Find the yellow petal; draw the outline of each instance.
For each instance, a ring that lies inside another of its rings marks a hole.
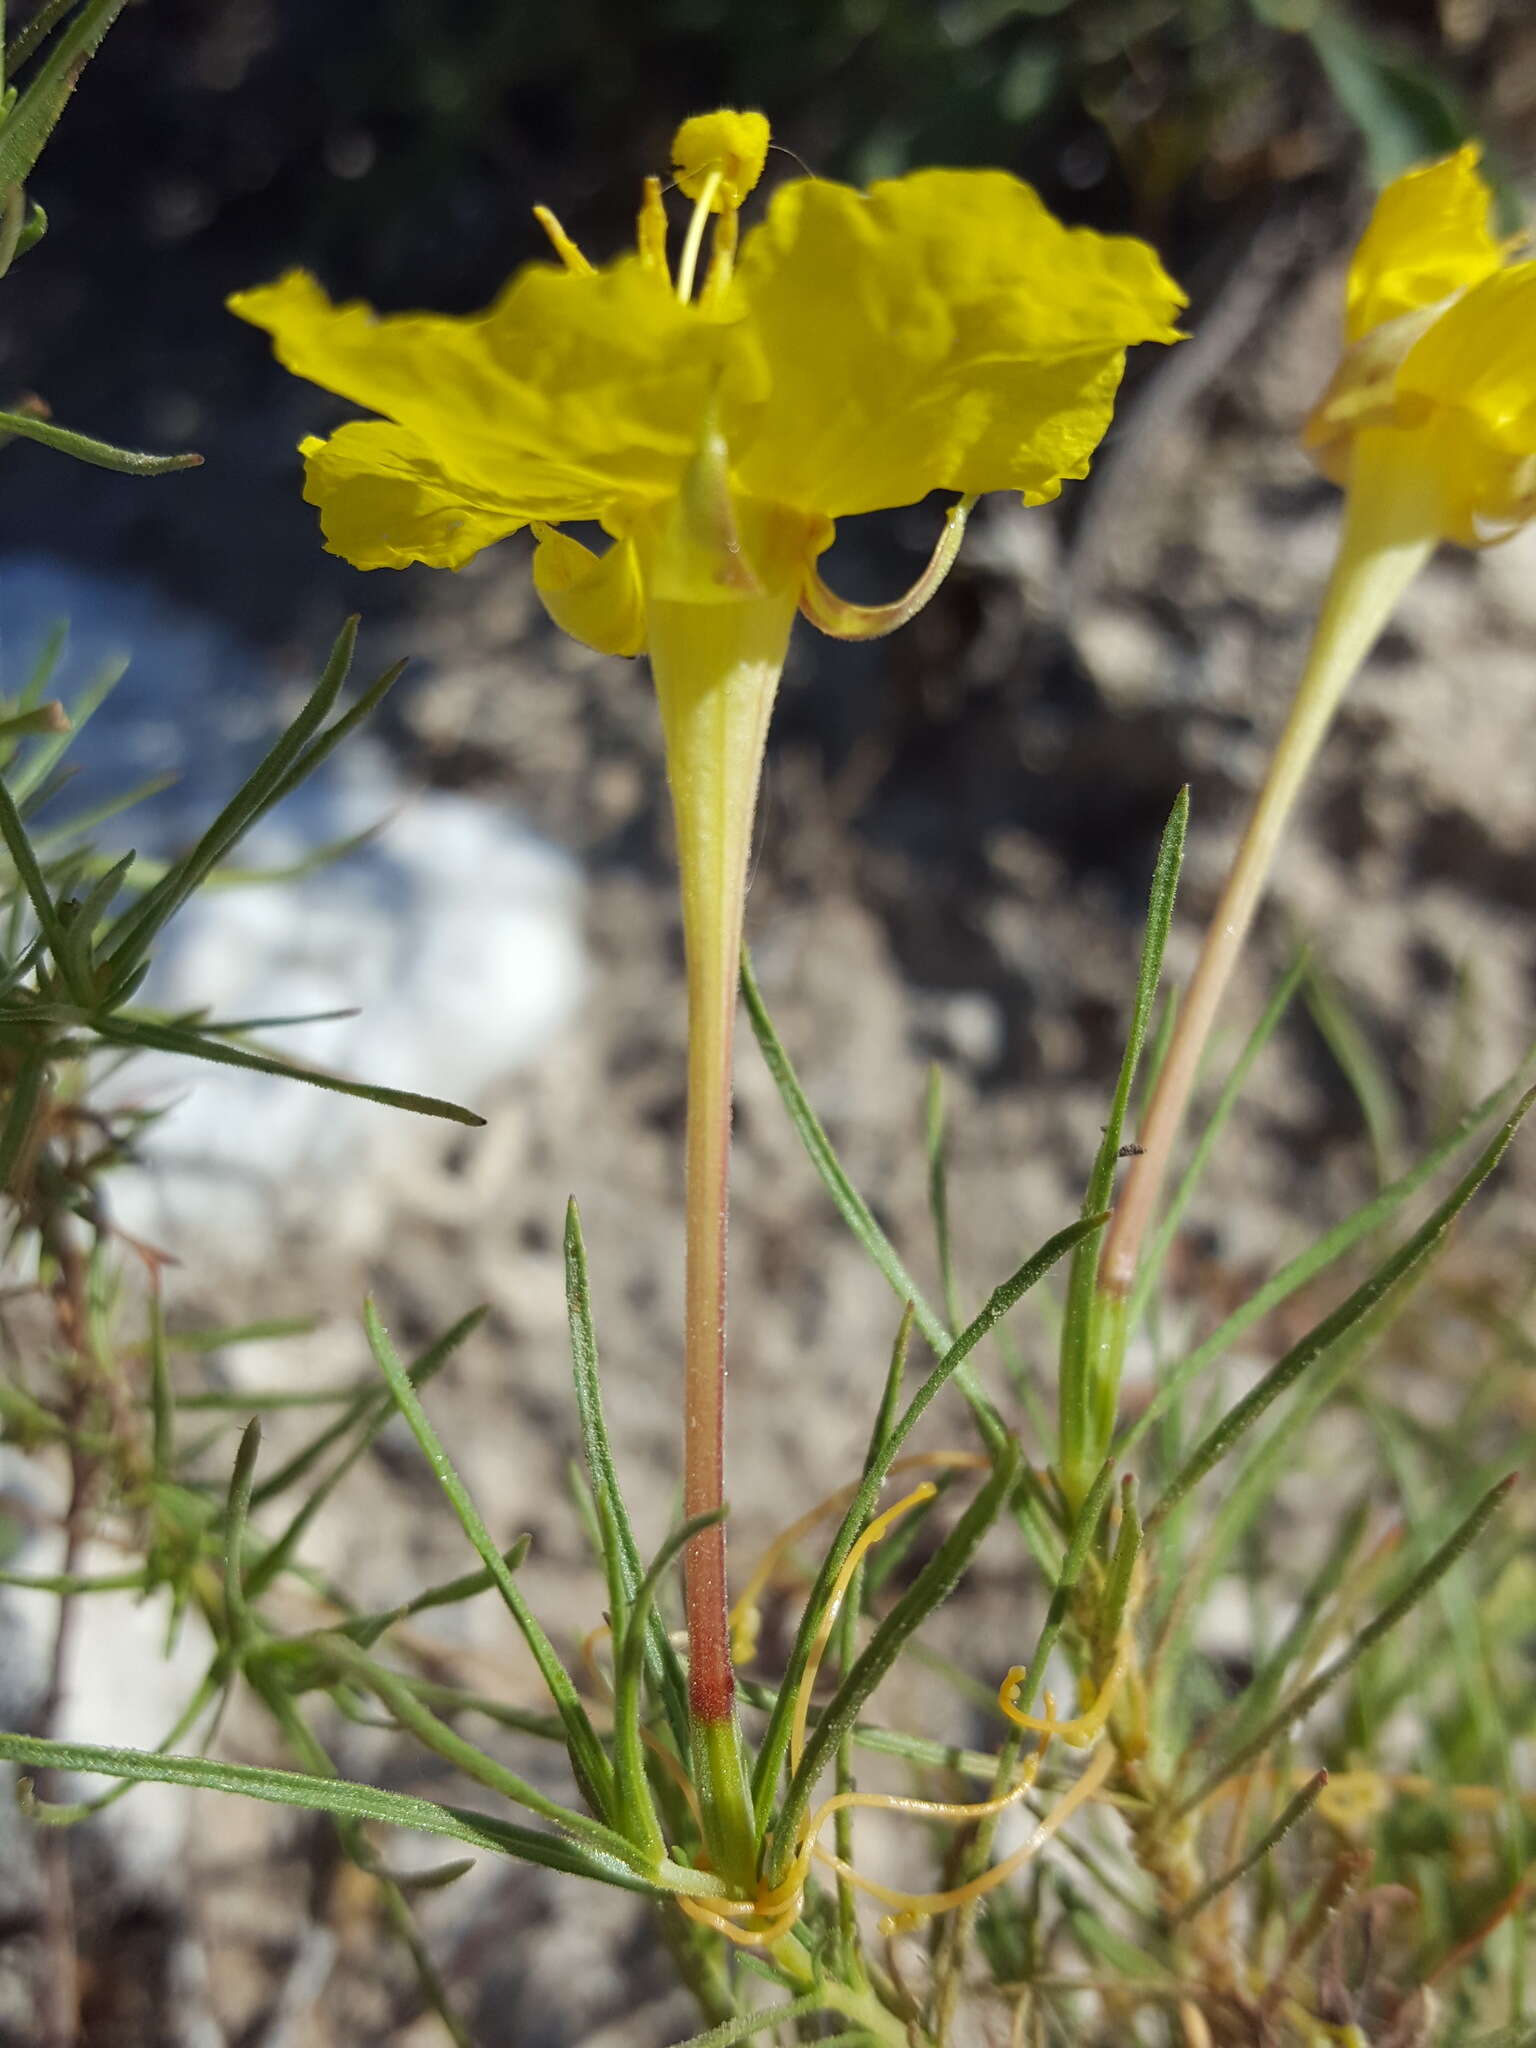
[[[455,439],[493,419],[506,399],[505,376],[487,348],[484,317],[462,318],[432,314],[379,315],[362,301],[334,305],[313,275],[294,269],[270,285],[235,294],[226,302],[231,312],[271,334],[275,356],[286,369],[357,404],[410,425],[434,443],[438,430]]]
[[[1436,303],[1498,271],[1504,249],[1490,229],[1491,193],[1478,168],[1480,149],[1470,143],[1451,156],[1401,176],[1383,191],[1349,268],[1346,332],[1351,342],[1390,319]]]
[[[533,573],[536,590],[555,625],[597,651],[618,655],[639,655],[645,648],[645,609],[635,548],[629,540],[617,542],[600,557],[569,536],[541,523],[537,525]]]
[[[1408,351],[1398,376],[1399,412],[1408,421],[1436,428],[1435,458],[1443,470],[1450,507],[1449,536],[1471,546],[1501,539],[1536,514],[1536,261],[1509,266],[1459,297]]]
[[[328,440],[311,437],[300,444],[306,468],[305,499],[319,509],[327,548],[359,569],[400,568],[416,562],[458,569],[486,546],[526,524],[523,513],[505,503],[474,501],[438,465],[428,449],[406,430],[386,421],[347,424]]]
[[[271,333],[279,360],[295,373],[399,422],[411,431],[471,499],[487,496],[547,522],[600,519],[629,501],[651,502],[669,495],[691,456],[706,403],[735,344],[730,324],[678,303],[663,278],[631,256],[602,271],[579,275],[539,263],[520,270],[487,313],[467,318],[418,314],[379,317],[364,304],[333,305],[313,277],[294,271],[272,286],[236,295],[230,309]]]
[[[733,418],[734,385],[724,386],[724,425],[744,490],[829,517],[912,503],[941,486],[970,494],[1013,488],[1035,503],[1055,495],[1063,478],[1081,476],[1107,424],[1128,344],[1179,338],[1172,321],[1184,298],[1141,242],[1062,227],[1028,186],[1002,172],[932,171],[876,185],[868,195],[814,179],[779,188],[764,223],[745,237],[737,286],[769,386],[767,407]]]
[[[771,134],[769,121],[760,112],[724,109],[690,118],[681,125],[673,138],[672,157],[678,185],[687,197],[699,199],[711,174],[718,172],[721,178],[712,200],[711,211],[736,210],[757,184],[763,172]]]

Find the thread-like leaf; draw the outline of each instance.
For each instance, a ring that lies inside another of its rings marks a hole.
[[[1309,962],[1304,948],[1286,972],[1242,1049],[1200,1131],[1191,1159],[1167,1205],[1139,1266],[1129,1300],[1128,1323],[1133,1327],[1141,1320],[1169,1250],[1256,1061],[1277,1030],[1294,997]]]
[[[1424,1224],[1332,1313],[1320,1321],[1213,1427],[1172,1480],[1145,1523],[1149,1532],[1160,1524],[1182,1497],[1219,1462],[1287,1389],[1432,1254],[1453,1221],[1499,1163],[1536,1097],[1535,1088],[1528,1090],[1479,1159]]]
[[[483,1127],[485,1119],[473,1111],[438,1098],[350,1079],[279,1056],[259,1052],[197,1031],[136,1016],[116,1016],[109,1014],[93,1014],[90,1026],[104,1042],[127,1049],[163,1051],[305,1083],[326,1091],[475,1128]]]
[[[694,1535],[722,1520],[725,1510],[720,1508],[690,1519],[668,1535],[632,1597],[614,1648],[614,1738],[617,1809],[625,1832],[638,1847],[659,1858],[665,1846],[646,1776],[641,1732],[643,1709],[641,1678],[660,1579]]]
[[[347,679],[355,649],[358,621],[355,615],[345,620],[314,688],[302,709],[194,845],[132,909],[123,913],[112,933],[112,965],[125,974],[143,955],[153,936],[251,826],[270,808],[290,768],[300,759],[332,710]]]
[[[760,1828],[766,1822],[789,1741],[793,1697],[803,1674],[835,1579],[870,1515],[896,1455],[925,1411],[945,1385],[960,1372],[968,1355],[1060,1258],[1068,1254],[1084,1236],[1101,1228],[1105,1217],[1081,1219],[1056,1235],[995,1290],[975,1319],[948,1348],[869,1461],[859,1487],[826,1554],[806,1606],[786,1668],[780,1698],[766,1729],[753,1772],[753,1794]]]
[[[1490,1488],[1442,1545],[1362,1630],[1332,1663],[1289,1696],[1244,1742],[1230,1752],[1176,1811],[1175,1817],[1196,1808],[1217,1788],[1311,1710],[1318,1700],[1429,1593],[1442,1576],[1469,1548],[1516,1484],[1516,1475],[1509,1475]]]
[[[772,1881],[782,1881],[816,1784],[844,1736],[852,1730],[860,1708],[892,1666],[908,1639],[953,1589],[1007,1499],[1017,1473],[1020,1450],[1011,1438],[999,1455],[991,1475],[930,1560],[882,1622],[820,1716],[790,1784],[774,1828],[775,1848]]]
[[[1074,1501],[1081,1497],[1091,1472],[1099,1465],[1112,1434],[1124,1335],[1116,1326],[1124,1304],[1105,1302],[1098,1289],[1099,1244],[1091,1238],[1076,1249],[1070,1270],[1061,1340],[1059,1379],[1059,1436],[1061,1468]],[[1130,1025],[1108,1119],[1089,1180],[1082,1213],[1095,1215],[1111,1208],[1125,1120],[1157,994],[1180,874],[1189,813],[1188,786],[1180,791],[1161,838],[1150,893]]]
[[[1533,1048],[1512,1077],[1475,1103],[1439,1143],[1395,1182],[1334,1227],[1272,1276],[1169,1374],[1140,1417],[1117,1438],[1113,1456],[1122,1462],[1160,1420],[1192,1381],[1265,1316],[1392,1219],[1420,1188],[1473,1136],[1515,1099],[1536,1060]]]
[[[134,476],[156,476],[201,466],[204,457],[192,452],[170,455],[154,455],[120,448],[72,430],[66,429],[30,414],[0,409],[0,433],[30,440],[91,465]],[[7,130],[0,128],[0,156],[4,151]]]
[[[568,1203],[564,1243],[566,1298],[576,1397],[585,1461],[598,1506],[599,1527],[612,1530],[613,1541],[606,1546],[611,1598],[617,1611],[632,1606],[644,1572],[612,1453],[602,1396],[586,1251],[575,1198]],[[680,1757],[688,1755],[688,1715],[686,1682],[680,1661],[660,1615],[651,1608],[645,1628],[645,1663],[665,1710]],[[619,1611],[612,1617],[619,1626]]]
[[[1237,1883],[1261,1862],[1311,1809],[1328,1783],[1329,1773],[1320,1769],[1293,1797],[1251,1850],[1235,1863],[1204,1886],[1174,1915],[1171,1924],[1176,1927],[1193,1919],[1223,1893]]]
[[[347,1821],[380,1822],[441,1836],[633,1891],[654,1895],[659,1889],[617,1859],[598,1855],[579,1844],[512,1825],[486,1814],[340,1779],[227,1763],[203,1758],[63,1742],[0,1732],[0,1759],[31,1769],[96,1773],[129,1781],[177,1784],[330,1814]]]
[[[584,1793],[599,1816],[611,1815],[614,1789],[611,1769],[574,1684],[518,1586],[428,1418],[410,1378],[393,1347],[374,1303],[370,1299],[365,1306],[365,1325],[370,1346],[394,1398],[468,1538],[492,1576],[537,1665],[566,1731],[572,1763]]]
[[[58,32],[54,42],[0,128],[0,190],[25,184],[60,116],[86,61],[92,56],[127,0],[86,0],[79,14]]]

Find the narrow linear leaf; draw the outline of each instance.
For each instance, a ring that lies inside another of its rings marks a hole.
[[[35,1046],[24,1055],[12,1081],[3,1124],[0,1128],[0,1190],[14,1195],[19,1170],[30,1150],[38,1112],[47,1081],[48,1064],[45,1052]]]
[[[25,183],[57,122],[86,61],[92,56],[127,0],[87,0],[80,13],[62,29],[0,129],[0,190]]]
[[[365,1325],[370,1346],[394,1398],[468,1538],[490,1572],[536,1663],[565,1729],[572,1762],[585,1796],[602,1818],[611,1815],[614,1790],[612,1770],[570,1676],[528,1604],[434,1430],[408,1374],[394,1350],[373,1300],[365,1303]]]
[[[822,1713],[792,1779],[774,1829],[774,1882],[782,1880],[817,1782],[842,1740],[853,1728],[861,1707],[894,1663],[905,1643],[925,1619],[952,1591],[993,1521],[1006,1503],[1019,1467],[1019,1447],[1011,1438],[998,1457],[993,1472],[933,1556],[880,1625]]]
[[[1068,1254],[1085,1235],[1101,1229],[1106,1217],[1084,1218],[1058,1233],[995,1290],[976,1318],[950,1345],[870,1459],[858,1489],[827,1552],[807,1603],[786,1667],[779,1698],[763,1737],[753,1775],[753,1793],[760,1828],[765,1823],[788,1747],[794,1695],[803,1674],[835,1579],[870,1515],[893,1462],[911,1432],[943,1387],[958,1374],[968,1355],[1060,1258]],[[1014,1441],[1005,1435],[1002,1450]]]
[[[65,429],[27,413],[0,409],[0,433],[30,440],[94,466],[133,476],[156,476],[202,466],[203,456],[190,452],[172,455],[157,455],[122,449],[72,430]],[[0,129],[0,154],[3,154],[8,129]]]
[[[330,1814],[349,1821],[376,1821],[432,1834],[652,1896],[660,1889],[614,1858],[601,1857],[578,1844],[506,1823],[486,1814],[344,1780],[191,1757],[54,1741],[0,1732],[0,1759],[26,1768],[95,1773],[134,1782],[177,1784]]]
[[[127,973],[143,954],[151,939],[246,831],[269,809],[289,769],[303,754],[333,708],[346,681],[354,655],[359,621],[355,614],[344,622],[314,688],[304,706],[195,844],[133,908],[123,913],[112,934],[112,963],[120,973]]]
[[[1311,1809],[1328,1783],[1329,1775],[1326,1769],[1316,1772],[1287,1804],[1275,1821],[1247,1854],[1204,1886],[1173,1917],[1169,1925],[1176,1928],[1194,1919],[1219,1896],[1236,1884],[1260,1863]]]
[[[368,1421],[347,1453],[318,1484],[309,1489],[284,1530],[251,1569],[248,1581],[248,1597],[255,1601],[281,1572],[290,1566],[309,1527],[346,1476],[374,1444],[394,1410],[387,1391],[370,1397]],[[411,1384],[419,1387],[436,1372],[455,1348],[482,1321],[483,1311],[475,1311],[455,1325],[410,1369]],[[517,1569],[508,1552],[504,1558],[509,1572]]]
[[[1472,1106],[1444,1138],[1392,1185],[1344,1219],[1272,1276],[1169,1374],[1138,1420],[1120,1435],[1113,1452],[1122,1462],[1162,1418],[1191,1382],[1266,1315],[1384,1225],[1473,1136],[1515,1099],[1536,1060],[1536,1049],[1528,1053],[1514,1075]]]
[[[317,1640],[318,1654],[372,1693],[387,1707],[397,1724],[468,1777],[557,1826],[595,1852],[629,1862],[629,1845],[622,1834],[562,1805],[467,1741],[428,1708],[409,1683],[374,1660],[343,1635],[333,1634]],[[663,1852],[658,1842],[657,1861]]]
[[[252,1625],[245,1592],[244,1557],[247,1524],[262,1433],[260,1419],[253,1416],[243,1432],[235,1461],[225,1509],[223,1582],[227,1625],[237,1649],[251,1639]]]
[[[1112,1491],[1114,1465],[1107,1459],[1092,1482],[1077,1516],[1037,1644],[1014,1700],[1020,1711],[1030,1712],[1071,1609],[1072,1599],[1094,1543]]]
[[[1169,1250],[1256,1061],[1274,1035],[1291,1004],[1309,962],[1304,948],[1286,972],[1245,1044],[1202,1127],[1193,1155],[1168,1204],[1140,1264],[1129,1300],[1128,1323],[1133,1327],[1140,1322]]]
[[[1070,1268],[1060,1350],[1060,1465],[1075,1500],[1099,1462],[1113,1430],[1113,1405],[1118,1392],[1119,1361],[1123,1343],[1106,1321],[1111,1311],[1098,1292],[1099,1244],[1095,1237],[1077,1247]],[[1190,798],[1187,784],[1179,793],[1163,833],[1154,870],[1130,1024],[1111,1107],[1085,1195],[1083,1214],[1098,1214],[1111,1208],[1126,1115],[1155,1004],[1174,907],[1187,830]]]
[[[758,1045],[799,1137],[844,1222],[886,1278],[899,1302],[910,1305],[919,1329],[937,1358],[946,1355],[954,1340],[940,1316],[933,1310],[844,1170],[804,1091],[766,1010],[748,953],[742,952],[741,990]]]
[[[606,1547],[615,1617],[632,1606],[645,1572],[611,1450],[602,1395],[586,1250],[575,1198],[567,1206],[564,1246],[566,1300],[576,1399],[586,1465],[599,1506],[599,1526],[612,1528],[613,1542]],[[680,1757],[689,1754],[687,1687],[680,1660],[662,1620],[652,1606],[645,1628],[645,1662],[665,1711]]]
[[[0,778],[0,832],[36,917],[44,942],[77,1000],[90,1003],[93,991],[71,979],[71,964],[66,929],[32,848],[14,799],[4,780]]]
[[[10,775],[10,787],[19,811],[28,817],[32,807],[42,801],[51,777],[90,721],[111,696],[129,669],[126,657],[118,657],[105,662],[69,707],[68,728],[45,738]],[[36,671],[40,674],[45,663],[55,664],[62,653],[66,635],[48,640]],[[47,828],[38,834],[39,845],[52,842],[54,828]],[[26,702],[31,685],[21,700]]]
[[[1226,1756],[1193,1793],[1177,1807],[1174,1818],[1197,1807],[1228,1778],[1262,1752],[1291,1725],[1304,1717],[1324,1694],[1416,1606],[1474,1542],[1517,1483],[1517,1475],[1508,1475],[1489,1489],[1453,1533],[1409,1579],[1402,1589],[1355,1637],[1337,1659],[1291,1695],[1244,1742]]]
[[[946,1317],[951,1327],[959,1327],[961,1320],[949,1213],[945,1115],[942,1073],[935,1062],[929,1072],[925,1115],[929,1202]]]
[[[486,1119],[465,1108],[434,1097],[354,1080],[179,1027],[156,1024],[140,1017],[120,1017],[97,1013],[90,1020],[92,1029],[106,1043],[131,1049],[163,1051],[297,1081],[331,1092],[475,1128],[483,1127]]]
[[[396,1607],[373,1614],[354,1616],[335,1630],[365,1649],[372,1647],[387,1630],[399,1622],[436,1608],[457,1605],[494,1588],[497,1581],[488,1570],[482,1568],[427,1589]],[[532,1542],[531,1533],[526,1532],[502,1553],[508,1571],[515,1574],[524,1563]]]
[[[665,1843],[655,1812],[646,1775],[641,1732],[643,1709],[641,1682],[649,1627],[661,1578],[693,1536],[723,1519],[725,1510],[721,1508],[689,1519],[667,1537],[634,1593],[615,1650],[613,1718],[617,1801],[625,1833],[639,1847],[657,1859],[665,1853]]]
[[[1536,1097],[1535,1088],[1528,1090],[1479,1159],[1424,1224],[1332,1313],[1316,1324],[1204,1438],[1169,1485],[1145,1523],[1149,1532],[1159,1525],[1190,1489],[1216,1465],[1294,1382],[1432,1254],[1453,1221],[1499,1163]]]
[[[818,1993],[811,1994],[721,2023],[678,2044],[678,2048],[733,2048],[767,2029],[810,2017],[827,2010],[827,2001]]]
[[[396,1411],[390,1391],[372,1384],[355,1391],[346,1413],[332,1421],[255,1490],[254,1505],[260,1507],[304,1478],[331,1447],[361,1425],[368,1443],[373,1442]],[[411,1383],[420,1392],[445,1365],[485,1318],[487,1309],[483,1304],[467,1313],[434,1340],[409,1368]]]

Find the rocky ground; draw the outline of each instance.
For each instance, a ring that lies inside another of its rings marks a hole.
[[[1337,500],[1296,451],[1295,429],[1326,373],[1337,323],[1339,224],[1320,210],[1281,206],[1206,283],[1189,343],[1138,381],[1091,490],[1044,512],[990,506],[943,597],[903,636],[864,650],[797,640],[772,746],[748,923],[766,1000],[846,1163],[922,1276],[931,1274],[921,1129],[928,1063],[943,1066],[952,1121],[954,1226],[968,1301],[1073,1212],[1117,1064],[1156,834],[1181,782],[1193,786],[1191,847],[1169,966],[1184,974],[1284,706],[1336,529]],[[401,1341],[416,1344],[479,1301],[491,1315],[433,1391],[433,1416],[498,1536],[533,1531],[525,1588],[568,1643],[599,1618],[602,1595],[565,1482],[577,1435],[568,1390],[559,1230],[568,1193],[582,1203],[614,1436],[643,1543],[660,1538],[675,1498],[683,1020],[658,738],[644,674],[555,639],[530,600],[523,549],[509,543],[457,578],[412,578],[369,651],[411,651],[418,669],[388,734],[405,779],[515,812],[579,865],[583,990],[515,1062],[481,1061],[466,1092],[489,1121],[483,1133],[369,1148],[366,1198],[342,1170],[256,1244],[180,1245],[179,1314],[313,1313],[315,1333],[219,1360],[228,1385],[306,1384],[365,1369],[356,1307],[375,1288]],[[1536,534],[1477,559],[1444,554],[1414,590],[1334,733],[1232,1005],[1229,1050],[1301,934],[1311,938],[1399,1099],[1405,1153],[1437,1127],[1453,1066],[1468,1094],[1506,1073],[1530,1036],[1536,843],[1527,766],[1536,751]],[[261,1808],[140,1791],[72,1845],[92,2048],[414,2048],[439,2039],[325,1824]],[[741,1048],[732,1269],[732,1543],[742,1559],[856,1467],[897,1306],[833,1217],[749,1041]],[[489,1865],[423,1905],[423,1925],[485,2048],[660,2048],[688,2026],[637,1907]],[[1363,1197],[1373,1169],[1356,1103],[1315,1027],[1298,1014],[1269,1051],[1218,1157],[1175,1268],[1176,1315],[1192,1322]],[[411,1446],[389,1434],[315,1525],[312,1560],[371,1606],[460,1568],[460,1538]],[[77,1732],[152,1742],[172,1695],[122,1677],[156,1657],[153,1633],[128,1619],[78,1674]],[[5,1863],[0,2042],[34,2041],[39,1879],[23,1845]],[[449,1668],[519,1704],[537,1703],[534,1675],[498,1610],[485,1600],[433,1624]],[[928,548],[938,514],[924,507],[842,540],[827,573],[860,597],[901,588]],[[940,1623],[944,1645],[1027,1644],[1039,1588],[1001,1557]],[[1536,1156],[1523,1156],[1464,1251],[1480,1280],[1531,1233]],[[335,1732],[341,1770],[432,1793],[445,1783],[403,1747],[350,1727]],[[239,1710],[222,1737],[227,1754],[281,1760],[260,1720]],[[21,1703],[34,1622],[0,1613]],[[470,941],[433,970],[473,990],[481,967]],[[1046,1386],[1050,1347],[1040,1322],[1020,1325],[1027,1362]],[[955,1728],[948,1703],[911,1697],[891,1709]]]

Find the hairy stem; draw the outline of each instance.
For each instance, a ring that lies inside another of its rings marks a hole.
[[[747,865],[764,738],[794,610],[793,590],[764,597],[731,598],[713,603],[653,600],[649,612],[651,657],[662,713],[678,843],[688,977],[689,1036],[686,1159],[686,1310],[684,1352],[684,1513],[691,1518],[723,1505],[726,1254],[733,1034]],[[690,1699],[695,1721],[709,1726],[732,1718],[735,1692],[729,1640],[724,1530],[717,1524],[695,1535],[685,1553]]]

